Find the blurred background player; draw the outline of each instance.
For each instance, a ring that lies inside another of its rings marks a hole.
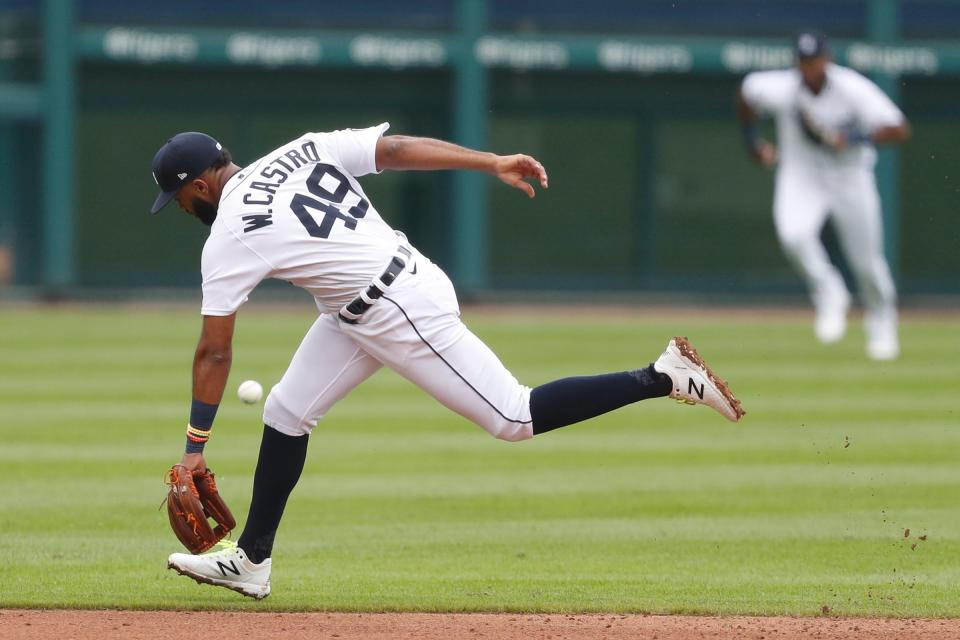
[[[867,356],[877,360],[894,360],[899,354],[895,286],[884,253],[881,205],[875,178],[876,144],[902,142],[910,138],[911,128],[901,111],[874,83],[856,71],[833,63],[826,37],[818,31],[804,31],[795,40],[795,69],[750,72],[745,78],[738,93],[737,110],[748,151],[757,162],[766,167],[777,166],[773,212],[777,236],[786,255],[805,280],[816,310],[815,334],[822,343],[829,344],[843,339],[851,296],[838,269],[831,262],[819,234],[830,215],[844,255],[857,282],[865,309],[864,321]],[[775,118],[779,149],[758,136],[756,121],[765,114]]]

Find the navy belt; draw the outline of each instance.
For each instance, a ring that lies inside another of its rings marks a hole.
[[[384,295],[400,273],[404,270],[412,255],[410,250],[403,246],[400,246],[382,274],[377,278],[352,301],[339,310],[339,318],[343,321],[350,324],[356,324],[360,318],[378,299]]]

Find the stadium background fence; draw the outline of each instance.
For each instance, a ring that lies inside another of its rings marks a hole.
[[[339,3],[295,1],[268,5],[247,0],[231,3],[228,12],[206,3],[90,0],[5,1],[0,4],[0,244],[11,264],[4,289],[54,295],[164,287],[196,288],[203,232],[176,210],[156,219],[146,214],[155,190],[148,166],[157,145],[178,130],[205,130],[225,143],[241,165],[304,131],[365,126],[388,120],[393,132],[448,138],[469,146],[536,155],[550,170],[551,189],[531,202],[483,176],[464,173],[387,174],[363,183],[378,209],[426,253],[448,269],[465,295],[494,289],[569,292],[710,292],[720,296],[798,294],[802,288],[776,246],[771,220],[772,176],[747,160],[733,116],[733,95],[744,72],[790,65],[789,34],[809,24],[832,34],[838,60],[871,76],[901,105],[915,127],[914,139],[900,149],[883,150],[877,171],[885,206],[887,249],[905,300],[960,292],[960,218],[957,214],[960,82],[960,4],[951,1],[843,0],[805,3],[740,0],[709,2],[509,2],[498,0]]]

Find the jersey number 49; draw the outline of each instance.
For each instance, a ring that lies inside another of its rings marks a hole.
[[[336,167],[321,163],[316,165],[306,182],[307,187],[312,196],[301,193],[296,194],[291,201],[291,209],[312,237],[328,238],[336,221],[341,219],[347,229],[354,230],[357,225],[357,220],[364,217],[369,207],[369,202],[352,190],[348,179]],[[348,193],[354,193],[360,201],[343,212],[341,208]],[[307,209],[313,209],[324,214],[319,224]],[[331,191],[324,183],[332,187],[331,183],[336,182],[337,186]]]

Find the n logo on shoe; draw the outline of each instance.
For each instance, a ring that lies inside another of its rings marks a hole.
[[[231,559],[229,566],[224,564],[220,561],[217,561],[217,565],[222,575],[226,578],[226,571],[229,570],[237,576],[241,575],[240,574],[240,570],[236,567],[235,563]]]
[[[704,400],[705,383],[700,385],[698,389],[693,378],[691,377],[688,384],[688,394],[696,393],[700,400]]]

